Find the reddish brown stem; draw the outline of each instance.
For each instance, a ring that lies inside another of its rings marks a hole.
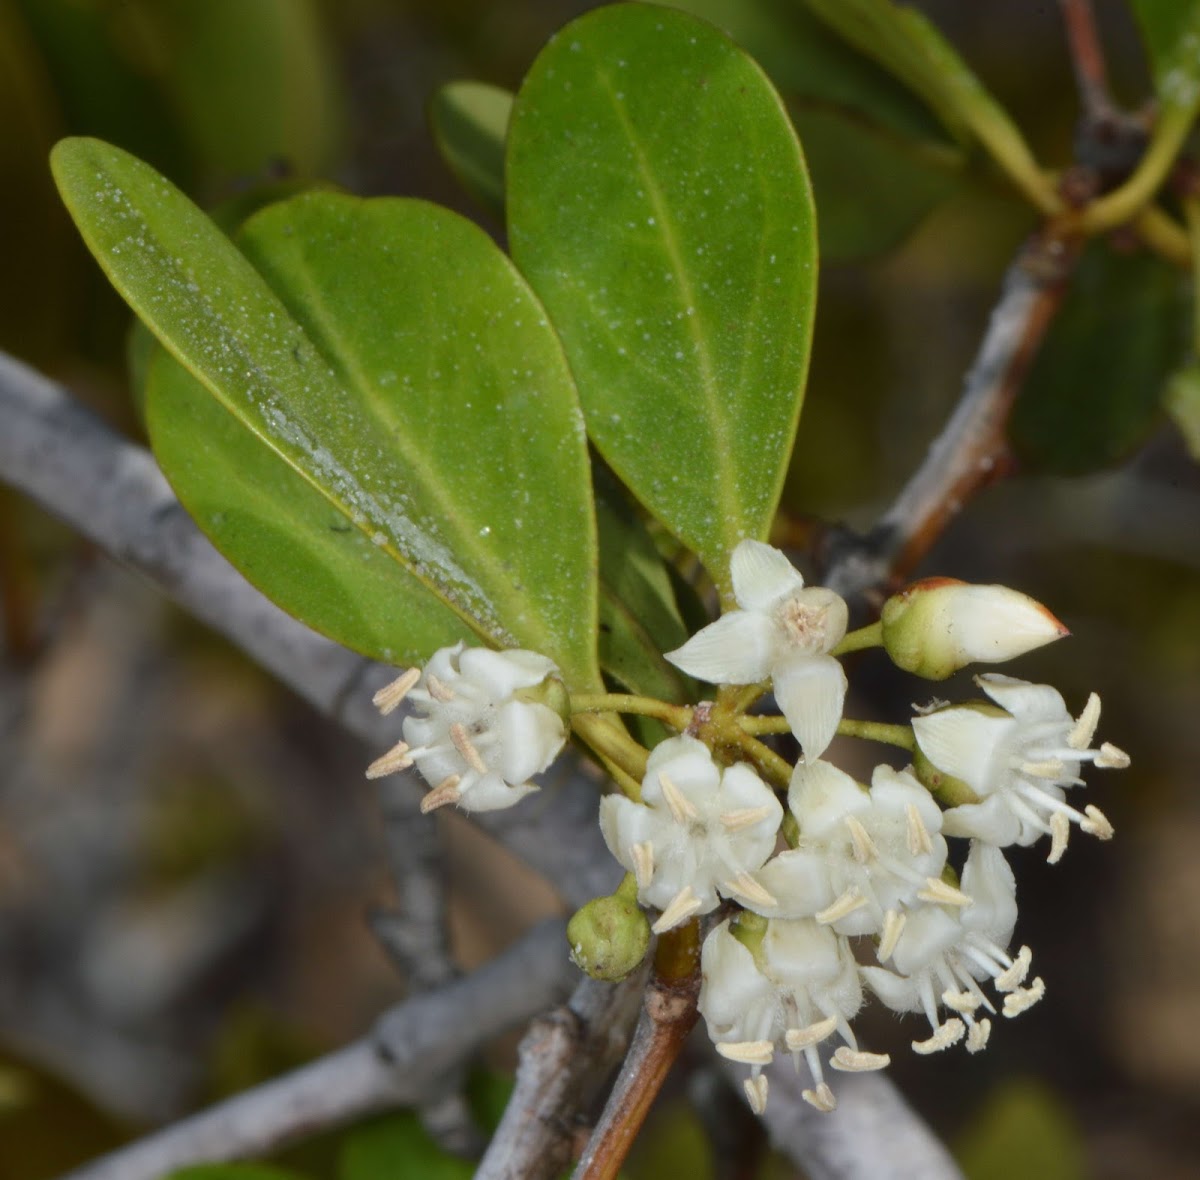
[[[1108,88],[1106,65],[1091,0],[1059,0],[1070,52],[1086,120],[1096,121],[1106,118],[1112,113],[1113,107]]]

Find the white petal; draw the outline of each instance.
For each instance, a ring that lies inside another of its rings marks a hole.
[[[820,758],[836,733],[841,717],[847,686],[845,674],[840,663],[832,657],[794,655],[781,661],[773,671],[774,691],[781,709],[803,750],[806,762],[813,762]]]
[[[730,571],[734,593],[739,606],[748,611],[765,611],[779,598],[803,587],[804,583],[801,575],[781,551],[769,545],[753,540],[743,540],[731,554]]]
[[[988,844],[974,841],[970,849],[961,879],[962,889],[974,899],[974,904],[963,913],[961,919],[964,927],[979,932],[1001,947],[1007,947],[1017,920],[1016,885],[1013,872],[999,849]]]
[[[642,785],[642,799],[648,805],[657,806],[666,804],[659,777],[664,772],[674,785],[691,801],[715,794],[719,788],[721,772],[714,762],[709,748],[697,739],[686,734],[662,742],[651,752]]]
[[[1051,686],[1034,684],[1000,674],[990,673],[977,676],[976,681],[990,698],[1020,721],[1027,722],[1053,721],[1073,725],[1074,720],[1067,710],[1061,694]]]
[[[871,806],[871,797],[852,777],[831,763],[818,759],[813,759],[795,766],[788,792],[788,806],[799,823],[802,836],[820,839],[841,828],[846,816],[868,811]]]
[[[539,789],[535,784],[527,783],[513,786],[506,784],[499,774],[494,772],[476,778],[473,782],[469,776],[465,777],[459,787],[461,794],[458,806],[465,811],[489,811],[511,807],[526,795]]]
[[[567,736],[562,720],[552,709],[540,704],[509,701],[496,714],[493,731],[497,739],[495,752],[484,745],[481,752],[490,765],[494,765],[509,783],[518,784],[547,769],[564,745]]]
[[[775,987],[758,969],[750,952],[733,934],[728,919],[710,932],[703,945],[701,955],[702,980],[698,1008],[708,1023],[711,1035],[720,1035],[725,1039],[749,1040],[758,1039],[759,1029],[750,1027],[754,1022],[750,1017],[774,1000]],[[739,1034],[731,1039],[727,1034],[732,1032]]]
[[[1005,586],[993,585],[961,585],[947,592],[944,624],[964,653],[965,661],[1000,662],[1013,658],[1067,635],[1068,631],[1044,606],[1028,596]]]
[[[885,1006],[897,1012],[911,1012],[920,1011],[922,1007],[917,984],[914,980],[896,975],[880,967],[866,966],[860,969],[861,974],[870,988]]]
[[[727,613],[691,637],[682,647],[665,655],[666,659],[690,675],[713,684],[752,684],[766,679],[773,659],[781,643],[778,627],[768,616],[752,611],[736,610]]]
[[[557,669],[554,663],[546,657],[534,652],[521,650],[495,651],[484,648],[471,648],[461,653],[458,663],[462,676],[481,688],[492,701],[499,702],[511,696],[516,690],[536,686]]]
[[[968,706],[943,709],[927,715],[914,717],[912,725],[920,749],[933,765],[946,774],[962,780],[979,795],[987,795],[997,787],[1004,769],[998,758],[1000,745],[1015,729],[1017,723],[1010,717],[990,716]]]
[[[802,850],[792,850],[781,853],[770,860],[753,876],[779,903],[773,907],[762,907],[750,905],[746,907],[773,918],[802,918],[811,917],[831,904],[836,896],[823,855]]]
[[[897,971],[904,975],[911,976],[924,969],[940,956],[960,942],[963,936],[963,929],[958,919],[936,905],[927,905],[910,912],[891,959]]]
[[[653,845],[662,842],[663,826],[662,820],[650,809],[619,795],[608,795],[600,800],[599,819],[602,834],[611,853],[627,871],[634,872],[635,864],[632,849],[634,845],[648,841]]]
[[[943,815],[943,833],[948,836],[975,838],[997,847],[1003,847],[1016,843],[1027,845],[1033,842],[1042,834],[1036,829],[1030,828],[1026,832],[1026,826],[1008,805],[1005,793],[989,797],[979,804],[968,804],[949,809]]]

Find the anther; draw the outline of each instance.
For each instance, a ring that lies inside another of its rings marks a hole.
[[[1011,965],[1007,969],[996,976],[994,982],[997,989],[1004,992],[1011,992],[1020,986],[1024,981],[1031,965],[1032,955],[1031,949],[1027,946],[1022,946]]]
[[[878,956],[881,962],[891,958],[906,923],[907,919],[905,912],[894,910],[888,910],[885,915],[883,929],[878,950]]]
[[[728,832],[735,832],[754,825],[770,816],[774,809],[768,805],[761,806],[763,807],[739,809],[725,813],[720,816],[721,823]]]
[[[387,715],[395,710],[421,678],[421,669],[413,666],[387,685],[376,692],[372,699],[373,703],[383,715]]]
[[[830,1060],[831,1066],[836,1069],[849,1072],[863,1072],[879,1070],[887,1067],[890,1063],[890,1056],[886,1054],[877,1054],[863,1051],[853,1050],[846,1046],[841,1046],[835,1051]]]
[[[911,803],[906,805],[907,828],[907,843],[910,854],[915,857],[919,855],[931,853],[933,848],[930,834],[915,804]]]
[[[439,702],[445,703],[455,699],[456,694],[447,686],[430,672],[426,676],[426,688],[430,695]]]
[[[1080,826],[1083,831],[1102,840],[1109,840],[1113,838],[1114,829],[1111,823],[1107,818],[1096,806],[1088,804],[1085,808],[1085,818],[1080,822]]]
[[[774,1047],[772,1041],[762,1040],[758,1041],[732,1042],[717,1042],[715,1047],[718,1053],[727,1059],[741,1064],[762,1066],[770,1064],[773,1058]]]
[[[660,772],[658,776],[663,795],[676,822],[682,824],[694,820],[699,816],[695,807],[675,783],[664,774]]]
[[[827,1083],[822,1082],[815,1090],[809,1089],[803,1090],[801,1096],[805,1101],[823,1113],[831,1113],[836,1107],[837,1103],[834,1095]]]
[[[1085,750],[1089,746],[1094,735],[1101,715],[1101,702],[1098,694],[1093,692],[1089,696],[1087,703],[1066,739],[1068,747],[1077,750]]]
[[[777,907],[780,903],[769,891],[748,872],[743,872],[730,881],[723,882],[723,889],[728,894],[736,894],[755,905],[772,908]]]
[[[991,1030],[991,1021],[986,1017],[971,1026],[966,1041],[966,1048],[968,1052],[974,1054],[984,1049],[988,1042]]]
[[[865,864],[878,857],[878,850],[863,824],[855,816],[851,815],[845,817],[844,821],[849,831],[854,848],[855,859],[860,863]]]
[[[633,844],[631,851],[634,868],[634,876],[639,889],[646,889],[653,878],[654,870],[654,855],[652,842],[646,841]]]
[[[1101,745],[1098,755],[1094,760],[1094,765],[1100,768],[1110,768],[1123,769],[1128,767],[1131,761],[1130,756],[1124,751],[1112,744],[1106,742]]]
[[[830,1017],[802,1028],[788,1029],[785,1033],[785,1043],[788,1049],[794,1052],[801,1051],[818,1043],[830,1035],[836,1030],[838,1022],[837,1017]]]
[[[384,777],[410,767],[414,761],[409,752],[410,747],[403,739],[369,765],[365,775],[369,779]]]
[[[868,904],[867,899],[854,887],[850,887],[830,905],[813,916],[820,925],[829,925],[838,921]]]
[[[973,898],[939,878],[929,877],[926,881],[926,888],[917,893],[918,898],[932,903],[962,907],[968,907],[974,904]]]
[[[768,1096],[768,1077],[761,1073],[758,1077],[745,1079],[743,1084],[746,1096],[751,1109],[755,1114],[760,1116],[765,1112]]]
[[[1045,986],[1043,980],[1038,976],[1028,988],[1020,988],[1005,997],[1003,1012],[1006,1017],[1014,1017],[1024,1012],[1042,999],[1045,993]]]
[[[912,1049],[918,1054],[927,1055],[947,1049],[961,1040],[965,1032],[965,1026],[962,1020],[956,1017],[948,1020],[938,1027],[932,1036],[926,1040],[912,1042]]]
[[[1060,861],[1067,848],[1070,830],[1070,822],[1065,812],[1054,812],[1050,818],[1051,845],[1047,860],[1048,864],[1055,864]]]
[[[472,743],[464,725],[457,722],[449,725],[449,735],[456,749],[470,768],[480,774],[486,774],[488,769],[477,749]]]
[[[672,900],[651,928],[654,933],[661,934],[679,925],[690,917],[702,907],[702,903],[689,884],[683,888]]]
[[[1062,777],[1065,771],[1065,766],[1061,759],[1048,759],[1040,761],[1028,761],[1021,763],[1020,770],[1030,776],[1050,780],[1056,780]]]
[[[944,1006],[961,1014],[972,1014],[980,1007],[982,1000],[977,994],[969,990],[958,992],[947,990],[942,993],[941,1000]]]
[[[421,799],[420,810],[424,814],[446,805],[457,803],[461,796],[459,789],[460,776],[451,774]]]

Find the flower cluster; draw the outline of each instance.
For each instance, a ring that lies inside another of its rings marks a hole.
[[[1001,849],[1048,837],[1050,862],[1062,858],[1072,825],[1103,840],[1114,830],[1097,806],[1067,803],[1084,767],[1127,767],[1129,757],[1108,742],[1093,746],[1101,705],[1094,693],[1076,718],[1055,689],[993,673],[975,678],[986,699],[920,709],[906,726],[844,720],[847,679],[837,654],[879,645],[899,668],[939,681],[971,663],[1005,661],[1067,633],[1042,605],[1004,586],[970,586],[944,577],[916,583],[885,603],[880,622],[847,636],[848,606],[834,591],[807,586],[782,553],[762,543],[744,540],[731,555],[734,608],[664,658],[719,689],[715,699],[690,708],[631,696],[567,695],[553,662],[533,652],[446,648],[375,694],[384,714],[409,701],[402,740],[368,768],[371,778],[415,765],[431,786],[422,810],[453,803],[472,811],[512,806],[563,747],[570,717],[586,741],[596,734],[584,721],[606,725],[601,746],[624,791],[601,800],[600,825],[608,848],[628,873],[618,893],[581,908],[569,928],[574,960],[598,978],[620,979],[640,963],[650,939],[713,913],[701,953],[700,1009],[719,1054],[748,1068],[746,1099],[761,1114],[769,1093],[764,1068],[783,1052],[812,1075],[803,1097],[822,1112],[837,1105],[826,1071],[876,1070],[889,1065],[889,1056],[861,1049],[850,1024],[869,992],[894,1011],[920,1013],[930,1027],[911,1047],[925,1055],[963,1043],[972,1054],[987,1046],[996,1013],[1015,1017],[1044,996],[1028,946],[1010,949],[1017,918],[1016,881]],[[912,756],[905,770],[879,764],[866,786],[824,757],[838,731],[900,746]],[[603,713],[646,712],[677,730],[648,752]],[[761,738],[788,730],[803,754],[793,767]],[[782,717],[747,713],[772,693]]]

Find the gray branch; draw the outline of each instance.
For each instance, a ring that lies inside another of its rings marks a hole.
[[[504,954],[465,978],[401,1004],[382,1015],[371,1034],[307,1066],[241,1094],[70,1173],[64,1180],[156,1180],[178,1168],[201,1162],[221,1162],[268,1154],[319,1130],[330,1129],[379,1110],[419,1104],[438,1079],[495,1036],[525,1021],[566,996],[577,975],[565,952],[565,930],[560,920],[542,923]]]

